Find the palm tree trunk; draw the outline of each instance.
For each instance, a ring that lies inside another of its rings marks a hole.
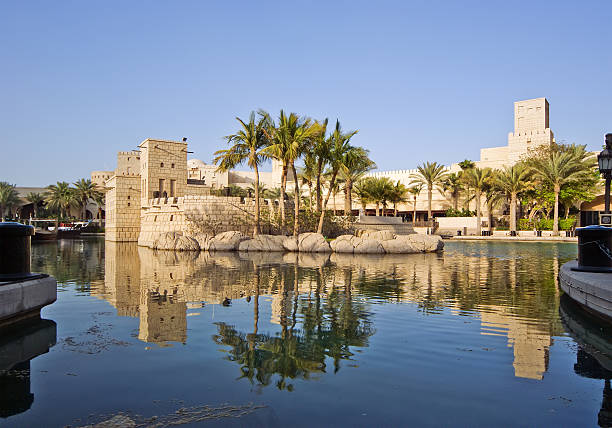
[[[556,185],[555,185],[554,189],[555,197],[554,213],[553,228],[553,236],[558,236],[559,234],[559,200],[560,186]]]
[[[344,215],[347,216],[351,214],[352,208],[351,194],[352,192],[352,183],[351,181],[348,177],[345,183],[345,198]]]
[[[300,194],[299,183],[295,166],[292,160],[291,167],[293,172],[293,176],[295,181],[294,204],[294,222],[293,237],[297,237],[299,230],[299,220],[300,198]]]
[[[476,190],[476,197],[477,225],[477,235],[480,236],[481,234],[481,195],[479,190]]]
[[[516,213],[517,209],[516,207],[517,199],[517,195],[514,193],[511,194],[510,209],[510,231],[512,232],[516,232],[517,225],[516,222]]]
[[[259,186],[259,175],[258,168],[257,164],[254,165],[255,181],[255,214],[253,236],[257,236],[259,234],[260,212]]]
[[[376,203],[376,216],[380,216],[380,206],[378,200]]]
[[[431,222],[432,218],[432,186],[430,185],[428,185],[428,222]]]
[[[398,209],[397,211],[397,205],[394,201],[394,217],[398,217],[397,216]]]
[[[458,202],[459,196],[458,194],[453,197],[453,207],[455,211],[455,213],[458,209]]]
[[[413,216],[413,228],[416,224],[417,206],[417,197],[415,194],[414,199]]]
[[[310,180],[308,185],[309,189],[309,201],[310,209],[312,212],[313,208],[313,190],[312,181]]]
[[[321,213],[322,207],[322,192],[321,185],[322,165],[323,161],[321,157],[318,161],[317,167],[316,182],[316,197],[317,211]]]
[[[323,203],[318,225],[317,229],[317,233],[321,234],[322,232],[325,210],[333,189],[335,185],[335,181],[337,173],[337,170],[334,170],[330,181],[330,186],[326,197],[324,202]]]
[[[283,161],[281,180],[280,196],[279,207],[280,208],[281,224],[280,226],[281,234],[285,234],[285,193],[287,177],[287,164]]]

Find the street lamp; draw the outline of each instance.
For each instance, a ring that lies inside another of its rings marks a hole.
[[[604,224],[612,227],[612,217],[610,209],[610,186],[612,179],[612,132],[605,135],[605,148],[598,156],[599,171],[603,176],[605,180],[605,194],[604,213],[600,218],[600,224]]]

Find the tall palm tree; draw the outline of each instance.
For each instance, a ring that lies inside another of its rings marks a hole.
[[[317,178],[317,160],[310,151],[305,154],[304,161],[304,167],[300,168],[300,172],[298,174],[302,186],[306,185],[309,189],[309,193],[308,198],[310,211],[314,209],[313,201],[314,197],[313,189],[315,182]]]
[[[474,190],[475,194],[477,217],[477,235],[481,235],[481,198],[483,193],[487,190],[491,183],[493,177],[491,168],[472,168],[467,170],[466,170],[464,176],[467,184]]]
[[[594,166],[594,159],[585,150],[583,146],[574,146],[574,148],[565,152],[552,151],[549,156],[538,157],[530,160],[529,162],[534,178],[543,185],[552,188],[555,199],[554,206],[553,235],[557,236],[559,232],[559,195],[562,185],[588,179]]]
[[[343,182],[343,186],[345,195],[344,208],[344,215],[350,215],[352,211],[352,193],[354,183],[364,176],[365,173],[375,168],[376,164],[369,158],[369,151],[360,147],[355,147],[355,149],[347,152],[341,166],[339,173],[340,178]]]
[[[375,211],[377,216],[381,216],[380,207],[386,208],[387,202],[389,202],[392,196],[394,186],[391,180],[387,177],[369,177],[365,182],[367,195],[370,201],[376,205]]]
[[[420,193],[421,193],[423,186],[422,184],[412,185],[409,189],[408,187],[408,191],[413,197],[413,227],[416,223],[417,203],[417,198]]]
[[[458,209],[458,201],[460,197],[461,193],[463,189],[463,185],[460,172],[459,174],[455,173],[450,173],[442,183],[442,188],[445,193],[448,193],[453,204],[453,208],[456,212]]]
[[[82,219],[86,219],[86,208],[87,204],[90,199],[95,200],[101,198],[101,193],[98,189],[96,185],[89,179],[80,179],[74,183],[74,197],[77,203],[81,209]]]
[[[29,192],[26,196],[26,200],[31,203],[33,204],[34,217],[37,218],[38,216],[38,208],[42,203],[44,201],[44,197],[41,193],[33,192]]]
[[[219,165],[217,170],[224,171],[228,171],[240,164],[246,161],[248,166],[254,170],[255,176],[254,190],[255,192],[255,218],[253,234],[255,236],[259,234],[260,224],[260,198],[259,165],[269,156],[265,150],[269,146],[270,140],[270,136],[266,129],[267,119],[263,114],[256,120],[255,112],[251,112],[248,123],[236,116],[236,120],[240,123],[240,128],[236,133],[224,137],[229,145],[231,145],[230,149],[219,150],[215,152],[214,163]]]
[[[394,212],[394,216],[397,217],[397,204],[408,201],[407,196],[408,188],[404,185],[398,180],[396,184],[392,188],[389,197],[389,201],[393,204]]]
[[[45,195],[45,202],[50,209],[57,211],[57,220],[62,216],[68,216],[70,208],[77,205],[77,202],[74,193],[74,189],[70,187],[70,184],[66,182],[57,182],[56,184],[47,186],[47,192]]]
[[[530,171],[522,161],[510,167],[505,167],[501,170],[497,171],[494,182],[494,185],[506,195],[510,201],[510,232],[516,232],[517,228],[517,207],[518,195],[531,187],[530,176]]]
[[[19,198],[18,194],[16,190],[16,186],[8,183],[9,182],[0,182],[0,221],[4,221],[4,214],[6,209],[12,206],[17,204],[19,202]]]
[[[447,175],[446,168],[442,165],[435,162],[427,162],[417,167],[418,173],[411,176],[417,183],[421,183],[427,188],[428,194],[428,220],[432,221],[432,194],[433,188],[441,185],[446,178]]]
[[[315,181],[316,203],[317,212],[321,212],[323,203],[322,180],[324,171],[328,164],[331,147],[331,140],[327,135],[327,130],[328,120],[327,118],[320,122],[316,122],[315,124],[318,128],[313,140],[313,147],[310,153],[315,164]]]
[[[331,174],[327,195],[323,203],[318,225],[317,229],[317,233],[322,233],[323,224],[326,207],[332,192],[336,184],[336,178],[346,159],[354,155],[349,154],[353,150],[360,150],[350,145],[350,140],[358,131],[343,132],[338,120],[337,119],[335,128],[329,137],[330,141],[330,149],[328,157],[328,161],[330,166]]]
[[[353,187],[353,191],[355,195],[361,204],[364,215],[366,214],[366,208],[367,204],[373,202],[369,191],[371,186],[370,186],[369,182],[375,178],[371,177],[367,177],[359,180],[355,183]]]

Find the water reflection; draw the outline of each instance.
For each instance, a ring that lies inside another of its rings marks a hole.
[[[500,245],[466,245],[449,249],[443,254],[393,255],[361,255],[325,254],[225,253],[159,252],[129,244],[106,242],[104,283],[91,288],[91,293],[105,299],[115,307],[118,315],[140,318],[138,338],[142,341],[166,345],[172,342],[185,343],[187,339],[187,309],[243,298],[253,304],[253,329],[245,332],[231,323],[218,323],[214,341],[229,348],[229,359],[238,363],[244,376],[263,385],[269,384],[271,373],[281,374],[280,388],[290,388],[284,383],[287,378],[304,378],[326,370],[325,359],[332,358],[335,371],[342,360],[351,358],[352,348],[367,347],[369,337],[375,333],[372,305],[383,303],[413,303],[424,316],[447,312],[480,320],[481,334],[505,336],[514,353],[514,376],[541,380],[547,370],[552,337],[563,332],[558,316],[558,290],[555,273],[562,262],[574,256],[574,248]],[[267,296],[270,303],[269,322],[280,326],[279,336],[259,332],[261,296]]]
[[[34,395],[30,389],[30,361],[36,357],[49,351],[50,347],[54,346],[56,342],[56,323],[49,320],[39,320],[20,328],[18,332],[8,333],[3,330],[0,342],[0,418],[7,418],[29,410],[34,400]]]
[[[602,404],[598,416],[598,424],[602,427],[612,427],[612,390],[610,384],[612,377],[612,329],[608,323],[603,323],[600,319],[593,316],[580,307],[568,297],[561,296],[560,313],[563,324],[567,331],[578,344],[577,359],[574,370],[578,375],[589,378],[604,380]]]

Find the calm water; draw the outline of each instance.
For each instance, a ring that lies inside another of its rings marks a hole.
[[[562,298],[555,279],[560,265],[576,256],[576,244],[482,243],[448,242],[444,254],[374,256],[174,253],[156,252],[129,244],[114,244],[95,239],[34,245],[32,270],[48,272],[58,278],[58,301],[43,310],[43,318],[53,321],[33,326],[25,336],[0,339],[0,350],[24,349],[22,358],[37,357],[8,369],[12,353],[0,358],[0,427],[82,426],[111,419],[120,426],[166,426],[172,424],[194,426],[596,426],[610,420],[612,401],[609,383],[612,355],[611,335]]]

